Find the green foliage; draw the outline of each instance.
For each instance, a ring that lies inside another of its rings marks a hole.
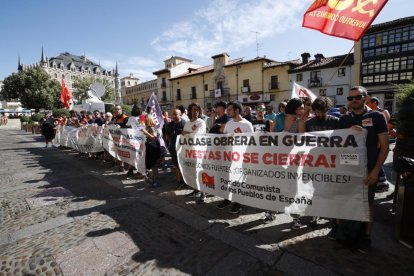
[[[30,117],[22,115],[20,118],[20,122],[25,123],[29,122]]]
[[[60,101],[61,86],[56,80],[52,80],[48,74],[42,68],[36,68],[14,73],[5,79],[4,83],[4,87],[2,92],[3,96],[6,100],[19,99],[24,107],[38,110],[42,108],[47,109],[63,107]]]
[[[92,77],[87,77],[83,78],[77,77],[74,80],[74,87],[77,91],[73,93],[81,100],[84,100],[89,98],[88,93],[87,93],[91,84],[96,82],[101,83],[105,86],[105,93],[102,98],[102,101],[107,102],[113,102],[115,98],[115,91],[111,84],[108,80],[104,79],[98,78],[91,76]]]
[[[57,116],[58,116],[63,113],[64,113],[66,117],[69,117],[70,116],[69,112],[70,111],[64,108],[59,108],[61,109],[53,109],[52,113]]]
[[[44,116],[44,115],[40,113],[36,113],[31,116],[31,120],[35,122],[39,122]]]
[[[396,123],[398,132],[406,137],[414,137],[414,121],[412,118],[412,114],[414,110],[414,82],[399,86],[399,91],[397,95],[397,104],[398,112],[396,116]]]
[[[122,104],[121,107],[123,111],[126,115],[130,116],[132,108],[132,106],[130,105]]]

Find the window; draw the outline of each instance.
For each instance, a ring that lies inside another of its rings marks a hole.
[[[243,79],[243,87],[249,87],[249,79],[245,79],[244,81]]]
[[[271,82],[270,89],[278,89],[278,77],[276,74],[275,76],[271,76]]]
[[[326,96],[326,89],[320,89],[319,92],[319,96]]]
[[[385,82],[385,79],[386,75],[384,74],[380,74],[378,75],[374,75],[374,82]]]
[[[127,85],[129,86],[130,85],[130,81],[127,81]]]
[[[218,81],[217,83],[217,87],[215,88],[219,89],[222,89],[223,87],[222,81]]]
[[[373,83],[373,76],[364,76],[362,79],[363,84],[368,84]]]
[[[341,87],[337,88],[336,95],[343,95],[343,89],[344,88]]]
[[[176,98],[177,100],[181,100],[181,90],[179,89],[176,90],[177,94],[176,92]]]
[[[310,71],[311,82],[318,82],[320,81],[321,73],[320,71],[312,71],[311,73]]]
[[[300,74],[296,74],[296,81],[302,81],[303,80],[303,76],[302,73],[298,73]]]
[[[65,75],[63,73],[62,75],[62,79],[65,79]]]
[[[197,99],[196,87],[194,86],[192,87],[191,88],[191,99]]]
[[[161,87],[166,87],[166,78],[162,78]]]
[[[57,73],[54,74],[55,78],[59,78],[58,77]]]
[[[165,101],[167,100],[166,91],[163,91],[162,94],[162,100]]]
[[[342,67],[338,69],[338,77],[342,77],[345,76],[345,69],[347,68]]]
[[[204,84],[204,91],[208,91],[208,84]]]

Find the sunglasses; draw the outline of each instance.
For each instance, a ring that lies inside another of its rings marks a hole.
[[[348,96],[347,99],[349,101],[351,101],[355,99],[356,100],[361,100],[363,97],[363,95],[358,95],[354,96]]]
[[[258,111],[264,111],[266,109],[264,108],[257,108]]]

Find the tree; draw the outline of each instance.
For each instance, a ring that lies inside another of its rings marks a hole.
[[[2,91],[3,95],[6,100],[19,99],[24,107],[38,110],[42,108],[49,109],[62,107],[60,100],[61,85],[56,80],[52,80],[48,74],[42,68],[36,68],[14,73],[5,79],[4,91]]]
[[[398,112],[396,115],[397,122],[396,120],[397,129],[398,133],[408,138],[414,138],[414,120],[412,119],[412,115],[414,108],[414,82],[412,82],[407,84],[399,86],[399,92],[397,95],[397,104]]]
[[[74,87],[76,90],[74,93],[76,97],[80,100],[85,100],[89,98],[88,93],[90,85],[96,82],[101,83],[105,86],[105,94],[102,96],[101,100],[107,102],[113,102],[115,98],[115,91],[111,84],[108,80],[104,79],[96,78],[92,76],[93,77],[87,77],[83,78],[77,77],[74,80]]]

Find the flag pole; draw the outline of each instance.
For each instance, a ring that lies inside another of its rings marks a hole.
[[[328,81],[325,86],[329,86],[330,83],[333,78],[338,71],[340,67],[342,67],[343,64],[346,60],[350,54],[353,50],[355,46],[355,42],[352,47],[349,51],[348,53],[341,62],[340,64],[333,73]]]

